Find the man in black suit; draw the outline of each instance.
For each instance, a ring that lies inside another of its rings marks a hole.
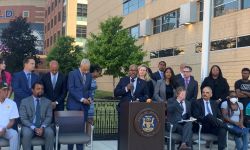
[[[185,87],[187,94],[186,92],[186,97],[185,99],[190,102],[195,101],[197,99],[198,89],[198,82],[195,80],[194,79],[191,75],[192,71],[192,68],[189,66],[185,66],[183,69],[183,78],[179,78],[176,80],[178,85],[181,86]]]
[[[153,80],[158,81],[156,80],[164,79],[164,72],[166,68],[166,62],[164,61],[160,61],[158,65],[159,70],[153,74]]]
[[[169,99],[167,107],[167,118],[170,123],[173,124],[173,129],[172,131],[177,133],[181,135],[182,137],[182,143],[179,149],[182,150],[184,150],[191,149],[192,143],[192,122],[182,122],[182,120],[185,120],[190,119],[191,113],[191,104],[190,102],[185,100],[186,92],[185,88],[181,87],[178,87],[176,90],[177,97],[176,97]]]
[[[209,133],[217,135],[218,139],[219,139],[218,144],[218,150],[224,150],[226,146],[226,126],[224,126],[222,121],[220,120],[222,116],[217,103],[213,100],[209,99],[212,97],[212,91],[210,87],[204,87],[202,91],[202,98],[197,100],[193,102],[192,107],[193,112],[192,113],[195,118],[197,118],[198,121],[202,123],[202,132],[205,133]]]
[[[188,65],[186,63],[182,63],[181,65],[180,63],[180,73],[175,76],[176,81],[177,80],[179,80],[185,77],[184,76],[183,70],[186,65]]]
[[[114,93],[115,97],[119,97],[120,99],[120,101],[117,108],[118,112],[118,133],[121,133],[120,132],[120,107],[122,103],[129,102],[144,102],[147,100],[148,96],[148,90],[146,81],[143,80],[139,78],[137,78],[137,74],[138,70],[137,65],[133,65],[130,65],[129,70],[129,76],[128,76],[121,78],[114,91]],[[118,137],[118,150],[120,150],[120,137]],[[119,135],[121,134],[117,134]]]
[[[57,61],[53,60],[49,63],[50,72],[49,72],[42,77],[41,82],[43,83],[44,87],[44,96],[48,99],[52,101],[52,106],[53,110],[59,111],[63,111],[64,109],[64,105],[65,99],[67,92],[67,84],[65,76],[60,72],[58,70],[59,66]]]

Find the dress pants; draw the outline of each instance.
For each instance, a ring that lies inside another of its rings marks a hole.
[[[12,129],[7,129],[5,135],[3,137],[9,140],[10,148],[10,150],[18,150],[18,144],[19,146],[18,139],[18,134],[16,130]]]
[[[35,135],[34,131],[31,128],[27,127],[23,127],[22,130],[22,145],[24,150],[31,150],[31,141],[32,139]],[[51,127],[46,127],[45,129],[44,127],[44,132],[42,137],[45,139],[45,150],[53,150],[54,146],[54,133]]]

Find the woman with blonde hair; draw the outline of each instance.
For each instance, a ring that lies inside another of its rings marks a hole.
[[[147,82],[148,92],[149,90],[148,94],[148,98],[151,99],[153,98],[154,88],[154,80],[152,80],[151,75],[152,72],[150,68],[148,68],[148,66],[144,64],[143,64],[139,66],[138,69],[138,78],[139,78],[146,81]]]

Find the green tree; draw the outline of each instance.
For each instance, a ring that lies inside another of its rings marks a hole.
[[[105,21],[100,23],[99,28],[101,33],[95,34],[91,33],[89,38],[87,40],[87,56],[91,62],[98,64],[105,70],[104,74],[111,75],[113,76],[113,88],[115,85],[115,78],[117,77],[124,76],[128,70],[131,64],[141,64],[146,53],[142,51],[142,45],[135,45],[136,39],[132,37],[129,33],[127,29],[123,29],[122,23],[123,19],[122,17],[116,17],[118,16],[109,18]]]
[[[6,60],[7,65],[7,69],[11,72],[20,71],[23,67],[23,59],[28,56],[32,56],[36,59],[36,63],[40,63],[39,59],[36,55],[36,51],[35,44],[37,40],[37,38],[33,35],[29,24],[25,18],[21,17],[17,17],[15,20],[11,21],[10,22],[8,27],[4,29],[2,33],[1,40],[2,44],[6,46],[8,50],[6,51],[2,51],[1,54],[7,61]]]
[[[63,73],[67,74],[75,68],[79,66],[80,64],[80,62],[83,57],[83,53],[82,48],[74,44],[74,38],[67,36],[63,37],[60,37],[57,41],[55,45],[51,50],[47,57],[47,62],[51,61],[52,60],[57,60],[59,64],[59,68]]]

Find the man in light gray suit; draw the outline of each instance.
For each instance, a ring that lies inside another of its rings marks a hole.
[[[43,137],[45,140],[45,150],[53,150],[54,142],[54,133],[51,127],[52,117],[52,108],[51,101],[42,96],[44,89],[43,91],[43,86],[41,82],[35,82],[32,86],[32,96],[26,98],[21,101],[20,110],[20,116],[22,124],[22,137],[23,135],[22,141],[23,149],[26,150],[31,150],[31,139],[35,136]]]
[[[185,120],[190,119],[191,113],[191,106],[190,102],[186,101],[185,100],[186,92],[185,88],[182,87],[178,87],[176,90],[177,97],[169,99],[167,107],[167,119],[172,125],[173,123],[173,132],[175,132],[181,135],[182,137],[182,143],[179,149],[180,150],[191,150],[192,142],[192,122],[184,122],[181,120]]]

